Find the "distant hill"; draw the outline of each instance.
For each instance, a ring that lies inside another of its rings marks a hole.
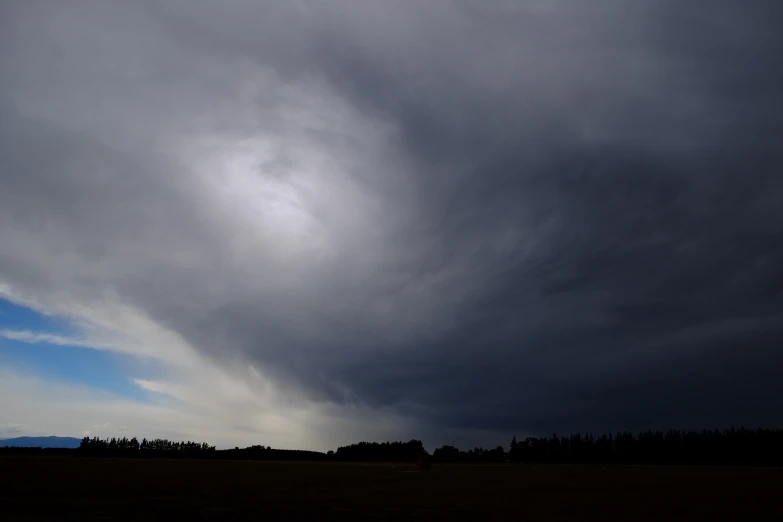
[[[78,448],[81,442],[80,438],[51,436],[47,437],[33,437],[25,436],[16,438],[0,439],[0,447],[31,447],[54,448]]]

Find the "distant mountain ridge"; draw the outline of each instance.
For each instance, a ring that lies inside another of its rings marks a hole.
[[[4,439],[0,439],[0,447],[31,447],[54,448],[78,448],[82,439],[71,437],[60,437],[56,436],[38,437],[23,436],[14,438]]]

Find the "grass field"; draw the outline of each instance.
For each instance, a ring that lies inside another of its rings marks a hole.
[[[416,472],[412,466],[384,464],[286,463],[239,461],[81,459],[69,457],[4,457],[0,459],[0,520],[7,522],[25,520],[319,520],[488,520],[783,520],[783,469],[752,468],[558,465],[437,466],[427,473]]]

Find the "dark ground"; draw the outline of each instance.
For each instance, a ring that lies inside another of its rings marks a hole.
[[[94,459],[67,457],[1,457],[0,462],[0,520],[6,522],[26,520],[259,520],[452,520],[456,519],[553,520],[783,520],[783,469],[758,468],[554,465],[436,466],[429,473],[415,471],[414,466],[383,464],[291,463],[239,461]]]

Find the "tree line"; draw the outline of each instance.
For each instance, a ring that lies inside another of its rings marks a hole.
[[[211,458],[231,460],[287,460],[310,461],[327,460],[327,454],[313,451],[272,449],[270,446],[256,445],[248,447],[218,450],[214,447],[204,442],[183,441],[179,442],[159,438],[149,440],[145,438],[140,441],[136,438],[110,438],[102,439],[98,437],[85,437],[75,451],[77,455],[98,457],[153,458],[161,457],[166,458],[182,457],[187,458]]]
[[[464,451],[448,444],[436,449],[431,456],[434,463],[592,463],[698,465],[758,465],[783,466],[783,429],[760,429],[732,428],[724,430],[682,431],[678,430],[656,431],[607,433],[595,436],[590,433],[543,437],[529,437],[519,441],[513,437],[507,450],[501,446],[487,449],[479,447]],[[421,441],[413,440],[409,442],[377,443],[364,442],[340,448],[333,455],[334,460],[413,462],[421,455],[427,454]]]
[[[501,446],[488,449],[478,447],[464,451],[448,444],[434,450],[430,459],[436,463],[583,463],[656,464],[750,465],[783,466],[783,429],[759,429],[733,428],[726,430],[679,431],[678,430],[610,433],[595,436],[589,433],[563,436],[529,437],[519,441],[513,437],[507,450]],[[429,456],[421,440],[385,442],[361,442],[341,447],[326,453],[311,451],[274,449],[269,446],[258,445],[242,448],[219,450],[205,442],[175,441],[164,439],[111,438],[85,437],[77,450],[56,448],[0,448],[0,453],[76,455],[100,457],[159,458],[183,457],[251,460],[364,462],[416,462],[421,456]]]
[[[159,456],[172,457],[178,456],[192,458],[214,455],[216,448],[204,442],[198,442],[184,441],[178,442],[160,438],[148,440],[144,438],[140,441],[135,437],[128,439],[127,437],[106,439],[84,437],[77,450],[78,454],[90,456],[113,456],[142,457],[146,458]]]
[[[302,450],[294,450],[274,449],[269,446],[257,445],[244,448],[235,447],[234,449],[218,450],[215,456],[220,459],[237,460],[258,460],[281,461],[324,461],[329,460],[327,454],[321,452]]]
[[[732,428],[727,430],[680,431],[648,431],[635,434],[629,432],[611,433],[595,436],[591,434],[529,438],[522,441],[512,439],[508,453],[508,460],[512,462],[573,462],[667,464],[783,465],[783,429],[760,429]]]
[[[414,439],[407,442],[396,441],[379,443],[375,442],[361,442],[347,446],[339,447],[334,453],[329,456],[338,461],[370,461],[393,462],[416,462],[419,457],[426,454],[422,441]]]
[[[508,454],[502,446],[498,446],[493,449],[486,449],[479,447],[474,448],[470,450],[463,451],[453,446],[445,445],[433,451],[432,458],[433,462],[438,463],[495,463],[506,462],[508,459]]]

